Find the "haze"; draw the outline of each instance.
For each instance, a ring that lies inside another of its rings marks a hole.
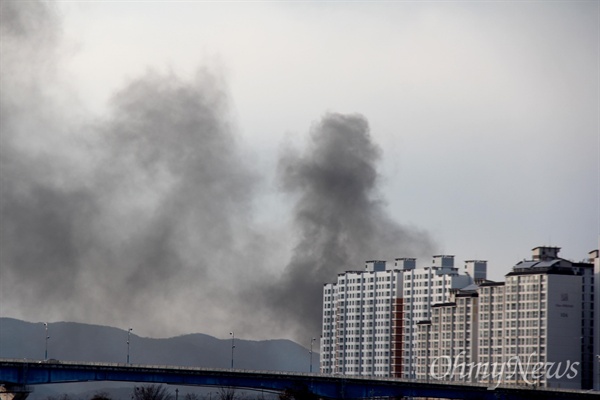
[[[488,277],[499,280],[536,245],[560,245],[563,257],[580,261],[599,244],[599,7],[597,2],[69,2],[5,1],[1,3],[0,314],[32,321],[76,321],[134,328],[139,335],[166,336],[197,331],[226,338],[232,330],[241,338],[290,338],[305,344],[320,333],[321,287],[345,270],[362,268],[364,260],[415,257],[425,266],[433,254],[455,254],[457,267],[470,258],[488,260]]]

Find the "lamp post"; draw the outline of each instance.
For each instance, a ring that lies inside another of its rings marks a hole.
[[[127,347],[127,364],[130,364],[130,337],[132,330],[132,328],[129,328],[128,330]]]
[[[313,337],[312,339],[311,337],[310,350],[310,366],[309,370],[311,374],[312,372],[312,360],[313,348],[313,344],[316,339]]]
[[[235,335],[233,331],[229,333],[230,334],[232,338],[231,355],[231,369],[235,368],[234,367],[234,358],[235,340]]]
[[[48,340],[50,337],[48,334],[48,323],[44,322],[45,328],[45,353],[44,360],[48,360]]]

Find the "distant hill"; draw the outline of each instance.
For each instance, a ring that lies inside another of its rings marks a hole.
[[[132,332],[130,343],[130,363],[135,364],[150,364],[226,368],[231,367],[231,339],[219,339],[203,334],[197,333],[163,339],[139,337]],[[127,330],[104,326],[67,322],[49,323],[48,358],[73,361],[126,362],[127,356]],[[234,367],[242,369],[309,372],[310,363],[309,350],[289,340],[275,340],[253,341],[235,338]],[[0,357],[11,358],[43,359],[45,350],[45,331],[42,323],[32,323],[10,318],[0,318]],[[318,353],[313,353],[313,371],[318,370]]]
[[[231,339],[219,339],[203,334],[197,333],[162,339],[140,337],[132,333],[130,343],[130,363],[137,364],[189,366],[223,368],[231,368]],[[127,362],[127,331],[113,327],[67,322],[48,323],[48,358],[61,360],[95,362]],[[271,340],[257,341],[243,340],[235,338],[234,367],[240,369],[308,372],[310,364],[309,350],[289,340]],[[0,357],[39,360],[44,359],[45,347],[45,329],[42,323],[27,322],[11,318],[0,318]],[[89,383],[85,384],[46,385],[36,388],[30,399],[43,398],[66,391],[77,393],[109,387],[115,387],[115,383]],[[318,371],[319,354],[313,353],[313,371]],[[78,394],[75,398],[87,398],[91,397]]]

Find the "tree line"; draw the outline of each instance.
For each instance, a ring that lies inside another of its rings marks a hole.
[[[186,393],[180,396],[177,389],[175,396],[167,386],[160,384],[149,384],[151,385],[135,386],[132,391],[130,400],[317,400],[318,397],[309,392],[304,388],[289,389],[282,393],[277,394],[269,392],[264,392],[252,394],[245,392],[240,392],[233,388],[229,387],[220,387],[217,391],[210,392],[206,394],[190,393]],[[93,394],[90,398],[85,398],[64,394],[56,396],[48,396],[43,400],[124,400],[117,398],[113,398],[108,392],[100,391]]]

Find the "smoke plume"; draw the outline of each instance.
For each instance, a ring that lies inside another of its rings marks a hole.
[[[432,242],[426,233],[404,227],[394,222],[385,212],[385,203],[380,199],[378,190],[379,178],[376,167],[382,152],[372,141],[367,120],[359,115],[326,114],[312,130],[310,146],[301,154],[291,151],[280,159],[280,174],[283,190],[297,197],[294,213],[296,231],[299,235],[298,242],[279,283],[274,286],[274,296],[268,301],[277,309],[277,320],[284,322],[292,318],[301,322],[296,331],[296,337],[308,338],[320,333],[320,319],[322,307],[322,283],[335,281],[337,274],[349,270],[359,270],[368,259],[392,260],[399,256],[415,256],[431,254]]]
[[[2,277],[2,314],[28,309],[30,318],[84,320],[126,326],[156,326],[149,333],[178,332],[182,323],[189,330],[192,317],[214,326],[229,313],[238,275],[242,280],[248,271],[240,270],[240,259],[254,263],[253,256],[259,254],[262,239],[248,228],[256,177],[244,160],[236,137],[228,122],[228,95],[219,75],[202,69],[190,83],[172,75],[150,72],[126,85],[112,97],[109,114],[98,118],[87,115],[78,107],[75,96],[57,95],[66,84],[60,80],[59,22],[53,10],[40,2],[2,2],[2,100],[0,200],[1,224],[0,257]],[[204,325],[194,329],[208,331]]]
[[[366,259],[423,254],[431,250],[428,235],[396,225],[385,213],[385,204],[379,199],[377,165],[381,153],[370,137],[366,120],[362,116],[329,114],[313,129],[311,146],[302,154],[287,152],[280,160],[281,189],[296,199],[293,228],[298,241],[292,254],[282,258],[282,238],[258,227],[254,220],[257,195],[264,187],[259,174],[248,162],[249,156],[232,126],[226,85],[218,72],[201,69],[193,79],[184,80],[173,74],[149,72],[127,83],[113,95],[106,115],[92,115],[81,106],[75,91],[61,73],[63,56],[60,21],[51,4],[32,1],[22,2],[2,1],[1,6],[0,177],[0,314],[32,320],[69,320],[135,328],[136,333],[155,336],[197,331],[226,337],[231,329],[241,329],[240,336],[253,337],[293,336],[297,340],[319,333],[322,283],[331,282],[340,271],[359,268]]]

